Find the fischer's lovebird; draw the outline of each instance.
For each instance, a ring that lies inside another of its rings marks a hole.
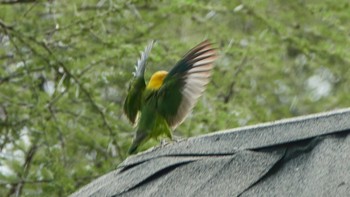
[[[144,76],[146,61],[153,46],[153,41],[148,45],[138,61],[136,66],[136,70],[127,95],[124,105],[124,112],[133,125],[137,122],[136,133],[132,144],[129,150],[129,154],[136,153],[139,146],[151,138],[157,138],[163,134],[172,139],[171,131],[181,124],[192,109],[203,92],[210,79],[214,61],[216,60],[217,56],[216,52],[209,40],[205,40],[186,53],[175,65],[169,72],[165,71],[157,71],[151,77],[150,81],[146,84]]]

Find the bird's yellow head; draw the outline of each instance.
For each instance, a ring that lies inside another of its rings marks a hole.
[[[154,73],[151,78],[147,86],[147,89],[156,90],[160,88],[163,83],[164,78],[165,78],[168,73],[169,72],[163,71],[158,71]]]

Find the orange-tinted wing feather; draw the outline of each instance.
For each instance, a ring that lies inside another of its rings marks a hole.
[[[207,40],[206,40],[195,47],[186,54],[183,57],[170,71],[164,80],[162,87],[158,90],[158,110],[160,114],[165,117],[170,127],[174,128],[181,123],[192,109],[203,92],[211,77],[211,72],[213,68],[213,64],[217,57],[216,52],[211,43]]]

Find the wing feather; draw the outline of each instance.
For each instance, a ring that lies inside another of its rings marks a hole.
[[[142,52],[141,53],[141,57],[139,58],[135,67],[135,72],[133,73],[135,77],[143,77],[144,75],[146,64],[148,57],[154,44],[154,43],[153,39],[145,48],[146,49]]]
[[[170,127],[175,128],[183,121],[192,109],[203,92],[211,77],[211,72],[213,68],[213,64],[217,57],[216,52],[211,43],[207,40],[206,40],[195,47],[183,56],[183,57],[173,68],[166,77],[162,86],[159,91],[159,97],[158,110],[166,119]]]
[[[127,97],[126,98],[124,104],[124,112],[132,124],[135,124],[138,115],[141,108],[142,100],[142,96],[146,86],[144,78],[144,74],[148,57],[154,44],[154,41],[151,41],[148,45],[142,53],[141,51],[141,57],[139,58],[135,67],[135,71],[133,73],[134,77],[130,85]]]

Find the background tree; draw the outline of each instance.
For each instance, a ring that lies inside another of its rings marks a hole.
[[[169,70],[187,50],[207,38],[217,43],[220,57],[216,64],[212,81],[191,115],[175,132],[176,136],[187,137],[247,125],[349,106],[350,57],[349,52],[350,7],[348,0],[328,1],[249,1],[181,0],[171,1],[151,0],[143,1],[117,0],[36,1],[0,0],[0,193],[9,196],[66,196],[97,177],[115,168],[125,157],[133,135],[133,129],[122,114],[122,105],[133,70],[140,51],[146,46],[149,40],[156,39],[157,43],[152,51],[148,64],[147,76],[159,69]],[[153,141],[148,147],[158,143]]]

